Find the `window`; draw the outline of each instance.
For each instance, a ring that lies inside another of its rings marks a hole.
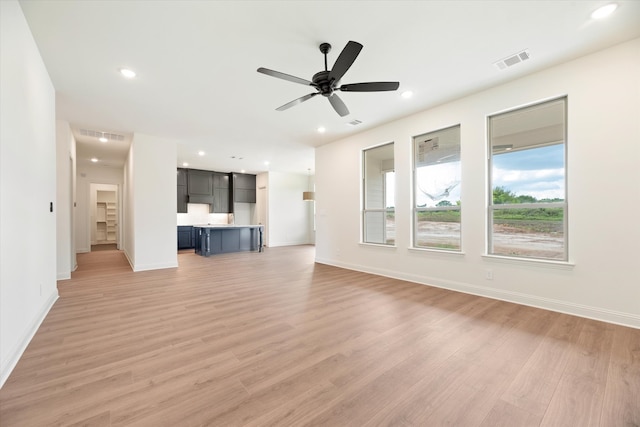
[[[566,97],[489,117],[488,122],[490,151],[489,160],[489,217],[488,250],[489,254],[506,256],[564,261],[568,260],[567,247],[566,146]]]
[[[390,143],[363,151],[363,193],[364,197],[363,204],[363,243],[369,243],[395,245],[395,183],[394,160],[394,144]]]
[[[418,136],[413,138],[414,162],[414,230],[413,243],[414,247],[457,251],[461,251],[461,202],[460,195],[461,173],[460,148],[460,125]]]

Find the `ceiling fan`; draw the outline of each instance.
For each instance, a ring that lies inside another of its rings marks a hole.
[[[324,55],[325,70],[315,74],[310,81],[283,73],[261,67],[256,71],[270,76],[301,84],[315,88],[316,92],[310,93],[278,107],[276,111],[283,111],[319,95],[327,97],[335,111],[341,116],[349,115],[349,110],[335,92],[339,91],[348,92],[366,92],[393,91],[398,89],[400,82],[373,82],[346,84],[338,86],[341,79],[354,62],[363,47],[360,43],[349,41],[338,57],[332,69],[328,71],[327,64],[327,55],[331,49],[331,45],[327,43],[320,44],[319,49]]]

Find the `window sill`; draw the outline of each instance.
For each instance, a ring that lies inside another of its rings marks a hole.
[[[359,242],[360,247],[361,246],[370,247],[377,247],[391,249],[397,249],[397,247],[396,245],[392,245],[373,243]]]
[[[485,254],[481,256],[488,261],[510,264],[515,264],[531,266],[537,266],[554,268],[562,270],[571,270],[575,267],[575,263],[564,261],[558,261],[539,259],[520,258]]]
[[[464,256],[466,252],[460,251],[447,250],[437,249],[427,248],[409,247],[408,250],[414,252],[432,253],[441,254],[446,254],[460,256]]]

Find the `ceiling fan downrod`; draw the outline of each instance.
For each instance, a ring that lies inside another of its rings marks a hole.
[[[331,46],[330,44],[325,42],[326,43],[321,43],[319,47],[320,51],[324,54],[324,61],[325,71],[328,71],[327,55],[330,51],[331,50]]]
[[[324,56],[324,60],[325,70],[317,73],[311,78],[314,84],[318,89],[321,95],[327,97],[331,96],[333,92],[333,88],[328,78],[329,74],[327,59],[327,54],[331,49],[331,45],[328,43],[322,43],[319,47],[320,51]]]

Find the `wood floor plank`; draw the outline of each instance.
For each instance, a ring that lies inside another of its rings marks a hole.
[[[558,314],[554,325],[541,340],[538,346],[526,363],[522,370],[518,373],[502,397],[503,400],[542,418],[545,413],[564,371],[568,358],[577,342],[580,333],[584,324],[578,317]]]
[[[121,251],[107,250],[78,255],[79,267],[70,280],[58,282],[60,296],[0,392],[0,426],[28,426],[389,426],[459,425],[464,426],[519,426],[554,425],[608,426],[640,425],[640,330],[314,263],[313,246],[267,248],[263,253],[236,253],[204,258],[187,251],[179,252],[179,268],[133,273]]]
[[[600,425],[640,426],[640,334],[629,328],[616,328],[607,380]]]
[[[511,427],[515,426],[522,427],[534,427],[539,426],[542,418],[516,406],[501,400],[498,400],[496,404],[495,404],[480,425],[480,427]]]
[[[587,427],[600,425],[600,419],[606,384],[613,338],[613,332],[616,328],[606,323],[585,319],[583,328],[578,338],[576,351],[571,353],[557,387],[546,411],[541,426],[564,424],[565,425],[573,424]]]

